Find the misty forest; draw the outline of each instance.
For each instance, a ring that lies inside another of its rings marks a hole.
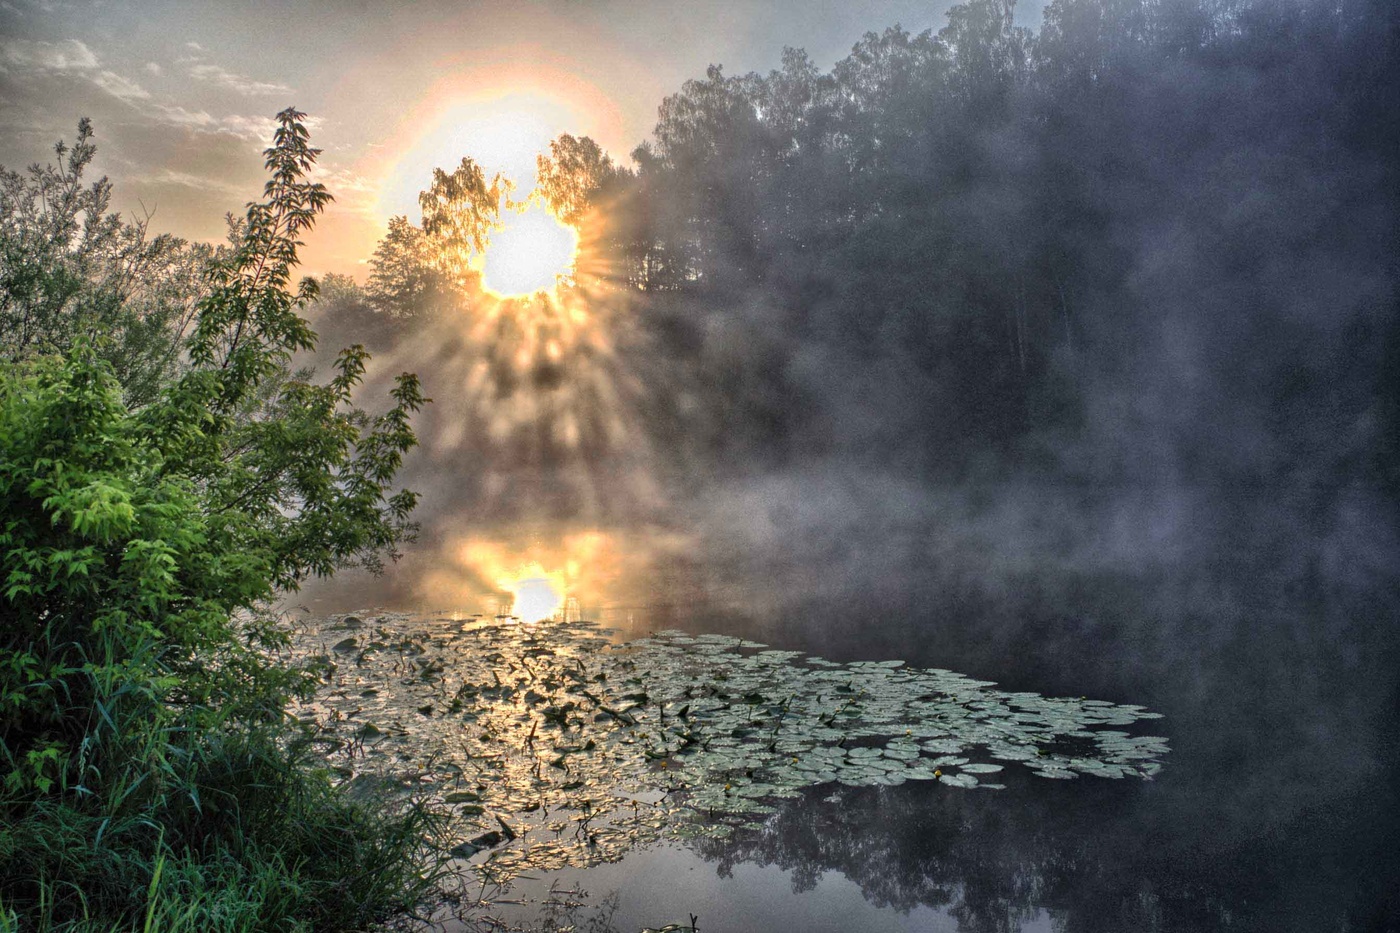
[[[769,22],[759,71],[710,65],[642,107],[650,131],[629,150],[560,122],[516,170],[459,136],[451,153],[408,175],[416,205],[375,216],[373,238],[345,265],[311,257],[363,180],[337,168],[336,121],[274,99],[228,161],[253,187],[204,187],[228,212],[224,238],[182,234],[179,183],[153,212],[123,194],[140,113],[190,128],[189,154],[239,131],[147,91],[178,64],[151,62],[136,83],[75,39],[42,39],[39,5],[4,6],[0,97],[36,101],[41,79],[107,96],[109,117],[63,95],[44,103],[48,141],[0,169],[0,931],[730,931],[1026,933],[1400,931],[1400,15],[1391,0],[1051,0],[930,4],[917,29],[865,21],[829,60],[806,53]],[[188,41],[187,79],[276,97],[281,75],[218,70]],[[689,37],[702,59],[727,35],[722,17]],[[306,36],[267,40],[331,57]]]

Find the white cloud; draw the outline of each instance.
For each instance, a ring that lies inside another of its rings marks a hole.
[[[129,102],[136,100],[146,100],[151,97],[150,93],[136,83],[113,72],[104,70],[92,79],[97,86],[118,99]]]
[[[176,105],[155,103],[149,108],[149,112],[160,122],[200,132],[229,134],[262,145],[270,144],[275,128],[275,120],[269,117],[234,114],[222,117],[215,117],[203,110],[192,110]]]
[[[198,52],[204,51],[203,47],[198,42],[190,41],[185,43],[185,47]]]
[[[276,128],[276,121],[270,117],[258,116],[230,115],[219,120],[219,130],[262,144],[270,145]]]
[[[0,37],[0,70],[15,68],[49,71],[82,71],[96,68],[98,64],[97,57],[85,44],[77,40],[68,40],[60,42],[49,42]]]
[[[352,170],[342,168],[328,169],[318,165],[310,175],[313,180],[326,184],[328,188],[349,193],[377,193],[377,187],[370,179]]]
[[[159,76],[163,73],[163,69],[161,65],[155,62],[147,62],[144,67],[147,72],[155,76]]]
[[[161,122],[173,125],[199,129],[208,129],[214,127],[218,121],[211,115],[205,111],[193,111],[177,105],[163,104],[156,103],[150,109],[150,113]]]
[[[73,75],[89,81],[110,95],[126,103],[149,99],[151,95],[136,82],[110,70],[101,69],[98,57],[87,45],[78,40],[50,42],[12,38],[0,38],[0,73],[14,70],[27,72],[32,75]]]
[[[213,64],[193,64],[188,70],[190,76],[202,81],[209,82],[244,95],[260,95],[290,93],[290,88],[285,85],[260,81],[232,72]]]
[[[242,196],[248,194],[246,187],[231,183],[222,179],[169,169],[162,169],[155,172],[132,176],[130,180],[136,183],[162,187],[173,186],[189,188],[201,191],[216,191],[237,196]]]
[[[379,220],[378,208],[379,187],[370,179],[348,168],[329,168],[323,163],[316,166],[310,174],[310,179],[324,184],[335,199],[329,210],[333,213],[358,215]]]

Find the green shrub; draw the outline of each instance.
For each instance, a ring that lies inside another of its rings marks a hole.
[[[127,223],[109,209],[112,188],[106,177],[86,185],[83,177],[96,152],[91,123],[85,119],[79,123],[77,140],[71,148],[60,142],[55,147],[58,164],[31,166],[24,174],[0,168],[0,364],[45,352],[65,352],[81,339],[95,342],[99,355],[113,365],[128,399],[143,404],[180,368],[180,340],[207,285],[202,272],[216,251],[206,244],[193,244],[168,234],[148,235],[149,216]]]
[[[300,312],[316,291],[309,281],[290,291],[298,237],[330,199],[322,186],[304,180],[315,159],[297,111],[280,113],[265,202],[251,205],[234,247],[214,261],[186,350],[189,364],[138,410],[130,409],[112,365],[81,337],[66,355],[29,357],[0,368],[0,920],[56,929],[349,929],[413,902],[421,886],[423,812],[376,816],[346,802],[307,760],[302,739],[283,714],[288,698],[311,687],[312,673],[280,666],[269,651],[285,638],[266,606],[276,591],[350,564],[375,564],[410,534],[413,493],[388,491],[403,454],[416,443],[409,417],[424,402],[413,375],[400,376],[389,411],[373,418],[350,403],[367,355],[358,346],[343,352],[327,386],[288,376],[290,355],[315,341]]]

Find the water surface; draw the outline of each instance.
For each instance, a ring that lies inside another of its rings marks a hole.
[[[587,890],[578,910],[623,931],[698,918],[702,930],[796,929],[1045,930],[1392,930],[1397,898],[1396,616],[1398,605],[1390,506],[1369,494],[1222,490],[963,490],[905,516],[830,507],[841,498],[819,484],[739,491],[696,522],[584,528],[520,525],[502,530],[493,544],[503,567],[528,561],[565,566],[584,541],[573,575],[577,613],[617,627],[622,639],[661,629],[728,634],[835,661],[901,660],[996,682],[998,689],[1139,705],[1165,715],[1152,729],[1169,738],[1172,751],[1153,781],[1049,780],[1011,769],[995,794],[920,782],[875,787],[818,786],[778,803],[757,830],[628,848],[618,862],[561,869],[517,885],[493,910],[519,924],[537,921],[551,887]],[[464,615],[498,612],[511,595],[439,528],[391,576],[302,594],[313,612],[326,613],[377,603],[407,609],[453,606]]]

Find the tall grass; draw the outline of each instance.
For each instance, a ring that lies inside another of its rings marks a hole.
[[[362,929],[380,919],[414,909],[435,883],[434,854],[427,841],[436,831],[433,814],[416,804],[388,814],[345,799],[324,772],[310,765],[304,743],[268,728],[206,736],[195,750],[181,750],[166,773],[132,771],[98,800],[40,800],[0,829],[0,929],[88,933],[111,930],[174,931],[342,931]]]

